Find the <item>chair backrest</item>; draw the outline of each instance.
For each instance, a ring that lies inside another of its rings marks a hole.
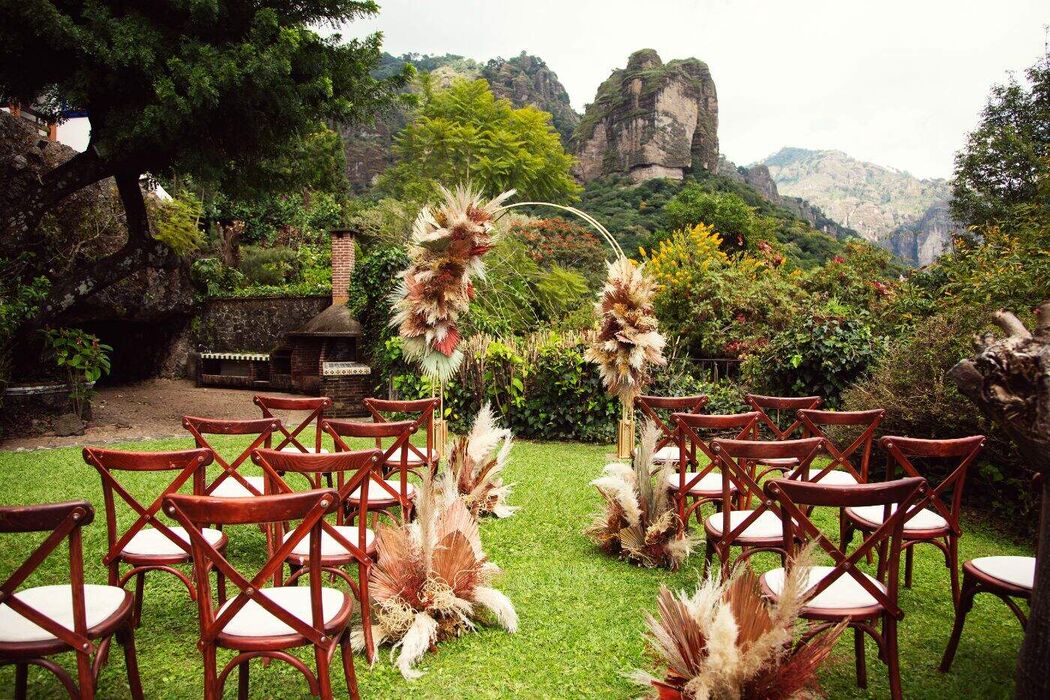
[[[700,395],[680,397],[670,397],[646,395],[640,395],[634,398],[635,408],[656,425],[662,432],[656,446],[657,450],[676,442],[675,433],[676,428],[672,415],[677,414],[698,414],[709,401],[709,397],[705,395]]]
[[[920,460],[929,462],[940,461],[945,464],[948,474],[935,485],[931,484],[920,505],[920,509],[931,505],[948,523],[949,527],[956,536],[961,534],[960,518],[961,504],[967,471],[984,446],[986,439],[983,434],[955,439],[925,439],[895,436],[883,436],[878,444],[888,454],[887,469],[887,479],[895,479],[896,467],[900,465],[905,476],[923,477],[915,463]]]
[[[45,532],[47,536],[0,585],[0,605],[6,605],[19,615],[48,632],[81,654],[94,652],[94,647],[87,636],[87,627],[81,528],[93,521],[94,509],[86,500],[59,503],[23,506],[0,507],[0,533],[22,533]],[[69,548],[69,577],[72,595],[73,629],[68,628],[14,596],[20,587],[48,558],[61,543],[67,540]]]
[[[411,419],[415,424],[416,430],[423,429],[426,437],[425,452],[409,442],[408,450],[426,464],[432,466],[436,463],[437,455],[434,444],[434,420],[440,401],[436,398],[413,400],[390,400],[374,398],[365,398],[364,403],[374,422],[389,422],[393,416],[415,416]]]
[[[189,480],[194,494],[202,494],[205,488],[206,468],[213,460],[213,452],[203,448],[188,450],[161,452],[136,452],[87,447],[83,451],[83,460],[97,469],[102,481],[106,517],[108,549],[102,561],[107,566],[118,560],[121,552],[131,539],[149,524],[189,555],[191,545],[173,533],[167,525],[156,516],[166,495],[178,492]],[[129,492],[116,476],[114,472],[151,472],[169,471],[174,473],[173,479],[148,505],[144,505]],[[121,533],[117,521],[117,500],[116,496],[138,516],[134,523]]]
[[[372,470],[377,469],[381,463],[382,451],[374,449],[340,452],[329,454],[304,454],[262,449],[254,452],[252,458],[255,463],[262,467],[270,484],[269,493],[295,493],[296,489],[289,485],[287,476],[297,473],[305,478],[309,489],[315,489],[319,486],[321,474],[333,474],[341,503],[345,502],[354,491],[360,489],[361,501],[358,517],[357,542],[352,542],[323,519],[321,528],[340,545],[346,548],[361,563],[367,559],[367,525],[368,489]],[[276,542],[280,542],[286,530],[285,524],[278,524]],[[344,511],[341,507],[336,512],[336,523],[342,525]]]
[[[885,414],[883,408],[863,411],[828,411],[812,409],[800,409],[797,414],[804,436],[825,438],[824,450],[831,459],[830,463],[824,466],[814,475],[803,474],[803,480],[817,481],[829,472],[838,469],[849,472],[860,483],[867,483],[869,474],[870,460],[875,433]],[[857,434],[839,438],[842,446],[837,445],[827,434],[829,427],[833,432],[842,433],[851,429]]]
[[[396,460],[398,464],[400,493],[394,490],[387,482],[381,470],[372,470],[372,479],[380,490],[380,497],[406,498],[407,494],[408,457],[411,445],[410,438],[419,428],[418,423],[412,420],[371,423],[341,420],[325,420],[322,427],[333,439],[337,452],[348,452],[352,451],[343,438],[375,439],[375,449],[380,452],[379,464],[388,465]],[[382,442],[388,439],[392,441],[384,448]]]
[[[212,419],[190,416],[183,416],[183,425],[192,435],[197,446],[211,451],[214,460],[223,470],[219,476],[205,487],[204,494],[209,495],[228,478],[232,478],[254,495],[263,495],[238,472],[239,468],[250,456],[252,452],[268,443],[273,433],[280,430],[281,424],[277,418],[265,418],[242,420]],[[232,460],[227,460],[206,438],[210,435],[232,435],[255,436],[251,443]]]
[[[691,465],[699,467],[698,451],[708,459],[708,463],[702,470],[705,475],[717,466],[717,458],[710,446],[711,440],[718,437],[744,440],[757,438],[758,411],[736,414],[716,415],[685,413],[675,413],[670,417],[675,428],[675,439],[679,447],[679,470],[683,472]]]
[[[711,441],[711,448],[716,457],[723,476],[722,544],[732,544],[764,511],[769,510],[782,517],[778,504],[763,497],[763,491],[754,474],[754,465],[763,459],[792,459],[798,461],[799,471],[803,472],[822,449],[823,440],[819,438],[806,438],[797,440],[769,441],[715,439]],[[731,527],[731,492],[734,485],[744,499],[747,506],[751,505],[752,496],[758,496],[752,512],[738,523],[735,528]]]
[[[824,399],[818,396],[796,397],[784,397],[747,394],[744,399],[753,409],[761,414],[760,421],[769,431],[774,440],[784,440],[791,439],[794,434],[800,427],[801,423],[797,416],[799,410],[820,408]]]
[[[301,452],[320,452],[323,433],[321,427],[325,411],[332,406],[332,400],[327,397],[276,397],[261,395],[255,395],[252,401],[261,409],[263,418],[281,418],[272,412],[279,411],[286,415],[290,413],[307,415],[290,431],[282,422],[277,428],[284,437],[273,449],[280,450],[291,446]],[[309,446],[303,443],[299,436],[312,425],[314,429],[309,437]]]
[[[786,479],[773,479],[766,482],[764,488],[769,498],[779,504],[782,510],[783,546],[790,559],[794,557],[796,544],[800,540],[815,541],[834,561],[834,569],[803,594],[807,600],[816,596],[843,576],[849,575],[895,618],[900,619],[903,615],[898,603],[898,569],[903,536],[903,525],[907,518],[919,508],[919,503],[927,487],[925,479],[912,477],[893,481],[853,485],[832,485]],[[881,526],[866,536],[860,545],[849,555],[838,545],[830,540],[812,521],[810,517],[814,506],[849,507],[884,506],[884,518]],[[885,581],[885,590],[870,580],[856,565],[874,551],[881,551],[879,579]],[[883,545],[888,542],[888,553]]]
[[[172,493],[164,499],[164,511],[188,530],[193,550],[195,579],[197,584],[201,642],[211,644],[241,609],[251,600],[317,646],[330,648],[335,642],[325,635],[322,605],[321,538],[323,516],[340,508],[339,493],[334,489],[318,489],[304,492],[267,495],[249,499],[230,499]],[[268,559],[252,578],[247,578],[201,534],[201,528],[215,523],[221,526],[247,524],[265,526],[298,520],[288,539],[275,546]],[[300,619],[260,592],[267,580],[277,575],[294,548],[308,538],[310,555],[308,563],[311,610],[311,622]],[[213,606],[210,572],[213,567],[239,590],[219,614]]]

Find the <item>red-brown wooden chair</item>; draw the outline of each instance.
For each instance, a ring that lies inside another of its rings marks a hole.
[[[135,650],[133,616],[134,596],[118,586],[85,584],[81,528],[93,521],[94,510],[86,500],[62,503],[0,508],[0,534],[48,533],[43,541],[0,585],[0,665],[15,665],[15,699],[23,700],[28,696],[28,666],[39,666],[56,675],[71,699],[91,700],[95,697],[98,680],[113,638],[123,647],[131,695],[136,700],[143,698]],[[69,547],[69,583],[18,589],[66,539]],[[70,652],[75,654],[77,670],[75,679],[49,656]]]
[[[204,495],[226,498],[246,498],[264,495],[266,486],[264,476],[246,476],[240,473],[240,467],[247,463],[253,451],[268,444],[274,432],[279,432],[281,425],[279,420],[274,418],[265,418],[242,420],[213,419],[189,416],[183,416],[183,425],[193,436],[197,447],[211,451],[215,462],[222,468],[222,473],[204,487]],[[209,435],[225,435],[254,436],[252,442],[231,460],[227,458],[207,440]]]
[[[902,698],[899,664],[897,625],[904,615],[899,605],[898,571],[905,519],[919,508],[918,504],[927,489],[925,479],[912,477],[894,481],[846,486],[807,482],[789,479],[773,479],[766,482],[764,489],[769,499],[778,503],[782,511],[782,546],[794,559],[799,541],[816,541],[819,547],[833,559],[834,566],[813,566],[808,573],[808,587],[804,594],[806,601],[800,612],[801,617],[815,622],[802,639],[807,640],[822,630],[846,621],[854,630],[857,684],[863,688],[867,686],[864,634],[870,635],[878,645],[879,655],[888,666],[891,697],[895,700]],[[818,506],[843,508],[858,507],[882,509],[886,515],[881,525],[868,534],[858,548],[849,554],[826,537],[811,521],[810,514]],[[783,591],[787,570],[780,568],[764,573],[760,582],[766,594],[775,600]],[[873,550],[879,552],[880,570],[875,578],[857,566]],[[875,626],[875,621],[881,622],[879,630]]]
[[[676,434],[676,426],[672,417],[674,413],[685,414],[699,414],[710,398],[705,395],[678,397],[670,397],[641,395],[634,398],[634,408],[661,430],[653,455],[654,463],[678,462],[680,457]]]
[[[772,440],[785,440],[792,439],[800,432],[802,423],[798,416],[798,410],[817,409],[823,404],[823,398],[818,396],[796,397],[784,397],[747,394],[744,399],[751,409],[760,413],[760,423]],[[761,474],[760,478],[766,473],[777,471],[783,472],[799,466],[788,458],[758,462],[760,464],[770,468]]]
[[[249,662],[253,658],[274,659],[286,662],[301,672],[307,681],[310,693],[324,700],[332,700],[333,694],[329,671],[336,652],[341,649],[344,675],[350,697],[359,698],[351,651],[349,625],[354,599],[341,589],[322,587],[322,518],[340,509],[339,494],[333,488],[237,499],[175,494],[165,497],[164,510],[190,532],[194,553],[194,573],[197,582],[200,638],[198,644],[204,659],[204,700],[220,700],[229,673],[238,668],[238,698],[248,698]],[[269,558],[251,579],[241,573],[199,533],[206,524],[236,525],[253,524],[269,529],[273,524],[299,521],[289,537],[270,554]],[[302,541],[307,539],[310,556],[306,565],[310,586],[263,586],[282,570],[287,559]],[[239,592],[217,608],[213,606],[208,570],[212,566],[222,571]],[[313,646],[316,672],[287,650],[306,646]],[[219,670],[217,648],[233,649],[236,655]]]
[[[980,593],[988,593],[1001,599],[1020,622],[1022,629],[1026,629],[1028,618],[1015,599],[1026,601],[1030,605],[1035,575],[1036,557],[998,555],[977,558],[963,562],[963,576],[960,601],[956,607],[953,628],[939,668],[940,672],[949,672],[962,634],[966,617],[971,610],[975,596]],[[1032,483],[1038,488],[1042,477],[1038,474]]]
[[[670,420],[675,427],[674,437],[678,454],[678,468],[674,474],[669,475],[668,486],[675,494],[678,515],[684,525],[695,512],[698,523],[702,523],[700,507],[709,502],[721,506],[724,490],[723,477],[718,468],[718,460],[710,445],[712,433],[743,440],[753,437],[757,426],[758,412],[738,414],[716,415],[685,413],[673,413]],[[735,484],[729,483],[730,491],[736,492]],[[701,465],[701,460],[706,458],[707,462]]]
[[[791,460],[803,470],[816,457],[823,443],[821,438],[775,441],[731,440],[718,438],[711,441],[710,446],[717,459],[717,464],[723,477],[722,510],[706,518],[704,522],[706,541],[705,566],[710,567],[713,554],[717,553],[721,563],[721,574],[724,580],[730,573],[730,555],[732,547],[741,547],[743,551],[737,558],[734,567],[761,551],[774,552],[783,558],[781,512],[777,504],[763,496],[762,488],[755,476],[755,464],[772,460]],[[754,497],[754,508],[732,508],[734,495],[745,505],[750,506]]]
[[[437,398],[413,400],[389,400],[374,398],[365,398],[364,403],[376,424],[393,420],[400,422],[406,415],[415,425],[415,432],[425,430],[425,447],[421,449],[410,442],[407,446],[407,460],[409,471],[416,473],[424,467],[433,470],[437,468],[438,454],[434,442],[434,418],[440,402]],[[384,465],[384,471],[388,474],[400,469],[402,460],[399,456],[396,460]]]
[[[279,451],[306,453],[325,453],[329,451],[323,447],[323,432],[321,424],[325,417],[325,411],[332,406],[332,400],[327,397],[308,397],[294,398],[257,395],[252,400],[261,409],[263,418],[280,420],[277,430],[283,437],[272,448]],[[284,425],[282,417],[289,414],[306,414],[291,431]],[[273,411],[279,411],[283,415],[275,415]],[[274,435],[272,439],[276,440],[278,436]]]
[[[371,663],[375,661],[375,647],[372,636],[368,580],[375,553],[375,534],[367,525],[368,490],[373,470],[379,472],[383,455],[380,450],[372,449],[330,454],[298,454],[262,449],[253,453],[253,460],[262,468],[270,481],[270,492],[275,493],[295,493],[295,489],[290,484],[293,475],[301,476],[308,490],[313,488],[320,473],[334,474],[337,490],[343,504],[355,490],[363,494],[357,525],[345,525],[344,509],[340,508],[335,515],[335,524],[322,519],[321,564],[323,570],[341,578],[349,585],[359,603],[367,657]],[[292,575],[283,582],[293,584],[305,570],[310,558],[308,543],[301,540],[286,559]],[[285,523],[276,525],[275,542],[283,542],[292,536],[292,531]],[[350,565],[357,566],[357,581],[344,570]],[[282,585],[279,575],[274,585]]]
[[[922,477],[913,460],[941,460],[951,465],[949,474],[935,486],[931,486],[920,505],[904,524],[905,586],[911,588],[914,546],[921,543],[930,543],[942,551],[950,575],[953,604],[958,606],[960,595],[958,549],[958,540],[962,533],[960,521],[962,496],[968,469],[980,452],[985,442],[985,436],[977,435],[963,438],[942,440],[887,436],[880,439],[880,447],[887,452],[887,479],[894,479],[897,466],[901,467],[905,476]],[[858,508],[845,509],[846,525],[843,542],[848,543],[853,531],[871,532],[881,523],[884,513],[880,508]]]
[[[212,463],[213,455],[207,448],[169,452],[130,452],[88,447],[83,450],[83,460],[94,467],[101,476],[106,517],[108,549],[102,560],[109,572],[109,585],[123,588],[132,578],[136,578],[134,616],[133,621],[136,627],[140,624],[146,572],[163,571],[174,576],[187,587],[191,601],[196,599],[196,591],[190,576],[173,566],[192,562],[192,550],[187,533],[183,527],[169,525],[157,517],[165,496],[179,491],[188,483],[195,494],[203,493],[207,465]],[[165,471],[175,473],[171,482],[147,505],[143,505],[117,478],[119,472],[154,472]],[[121,531],[117,516],[118,497],[120,502],[138,516],[130,526]],[[210,528],[203,531],[204,536],[221,552],[225,549],[228,540],[224,533]],[[129,565],[131,569],[121,576],[121,565]],[[218,586],[221,596],[224,588],[220,572]]]
[[[354,489],[344,498],[345,512],[353,520],[366,510],[361,505],[367,498],[367,510],[373,512],[373,520],[382,513],[396,523],[410,521],[414,507],[415,487],[407,478],[411,470],[411,438],[419,426],[417,421],[410,420],[369,423],[352,421],[326,420],[323,425],[324,430],[332,436],[337,452],[353,451],[344,438],[374,440],[375,448],[380,451],[382,468],[372,473],[372,490],[366,493],[363,489]],[[390,465],[396,465],[397,478],[390,478],[392,472],[386,472]],[[400,518],[394,516],[394,509],[400,509]],[[389,444],[384,448],[382,443],[389,439]]]

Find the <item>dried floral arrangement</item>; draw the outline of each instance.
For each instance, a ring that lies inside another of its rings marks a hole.
[[[390,325],[398,327],[405,357],[411,361],[419,361],[425,374],[443,382],[455,373],[463,357],[458,348],[461,338],[457,322],[475,295],[472,279],[484,277],[483,256],[495,243],[494,219],[504,201],[514,194],[512,190],[487,201],[461,184],[454,190],[441,189],[442,200],[436,205],[422,208],[413,226],[409,249],[410,265],[401,275],[401,281],[392,298],[394,310]]]
[[[716,573],[706,579],[691,596],[683,591],[676,594],[662,586],[658,596],[659,616],[647,615],[647,646],[654,659],[667,669],[665,679],[658,679],[644,671],[635,671],[631,676],[637,683],[660,690],[651,697],[680,697],[696,700],[798,700],[823,697],[816,673],[846,626],[845,622],[822,630],[801,644],[796,641],[796,628],[805,598],[812,549],[806,549],[788,571],[783,592],[775,604],[762,595],[758,577],[749,565],[739,567],[725,583],[719,583]]]
[[[671,493],[665,486],[669,476],[678,466],[674,463],[653,463],[653,457],[660,430],[654,423],[647,421],[643,426],[640,444],[631,464],[616,462],[607,464],[601,477],[591,482],[605,499],[605,506],[584,533],[604,551],[645,567],[665,567],[676,571],[692,551],[694,542],[678,516]]]
[[[499,426],[488,402],[478,412],[468,435],[460,437],[453,446],[447,464],[450,481],[468,509],[475,516],[492,515],[499,518],[510,517],[519,508],[506,504],[512,487],[502,482],[502,472],[508,460],[513,440],[511,431]]]
[[[638,265],[624,256],[608,263],[609,272],[597,309],[600,320],[598,333],[585,358],[598,365],[603,380],[610,394],[618,396],[626,407],[649,381],[649,367],[667,364],[663,354],[665,339],[659,331],[653,308],[654,282],[644,275],[644,265]]]
[[[452,485],[441,482],[448,477],[446,471],[432,479],[427,472],[417,493],[416,521],[398,526],[381,525],[377,534],[377,562],[372,568],[369,582],[373,611],[373,637],[377,645],[392,643],[391,656],[397,654],[396,664],[405,679],[414,679],[423,674],[413,667],[437,642],[473,631],[485,619],[490,618],[510,633],[517,631],[518,619],[512,603],[504,594],[489,585],[501,570],[488,560],[482,550],[478,524]],[[362,629],[353,633],[354,650],[363,650],[366,645]]]

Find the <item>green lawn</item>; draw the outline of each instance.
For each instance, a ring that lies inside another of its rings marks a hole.
[[[659,584],[692,588],[702,567],[702,555],[694,555],[681,572],[643,570],[603,556],[580,533],[600,501],[589,481],[598,474],[611,448],[577,444],[516,443],[506,477],[516,486],[510,502],[523,508],[511,519],[482,523],[485,551],[505,572],[496,584],[513,600],[520,617],[520,631],[513,636],[494,628],[444,643],[420,665],[426,675],[407,683],[391,665],[385,648],[371,670],[360,656],[356,660],[361,691],[364,698],[417,697],[631,698],[641,693],[620,675],[635,667],[649,667],[641,640],[643,612],[652,609]],[[948,576],[940,554],[930,546],[917,550],[915,587],[901,594],[905,616],[900,633],[904,695],[915,698],[1010,697],[1015,657],[1022,637],[1018,624],[999,601],[987,596],[977,598],[951,674],[941,676],[936,670],[952,621]],[[136,638],[146,697],[200,698],[202,667],[197,650],[197,612],[179,581],[160,573],[148,576],[143,621]],[[0,490],[5,505],[87,498],[100,510],[95,522],[85,530],[88,582],[105,582],[105,572],[100,562],[106,540],[100,481],[95,471],[82,462],[78,448],[28,453],[0,452]],[[853,678],[852,634],[842,639],[822,674],[829,697],[888,697],[885,670],[868,642],[869,690],[856,689]],[[265,669],[255,661],[252,672],[252,698],[307,697],[306,685],[300,675],[284,663],[272,663]],[[986,525],[967,519],[960,552],[963,559],[988,554],[1030,553]],[[245,569],[264,560],[264,541],[257,528],[231,528],[230,556]],[[122,657],[116,649],[102,676],[99,698],[128,697]],[[0,578],[5,578],[32,546],[28,537],[4,535],[0,541]],[[40,668],[30,671],[30,697],[64,697],[56,681]],[[141,494],[164,487],[166,475],[145,475],[135,481],[132,491]],[[139,449],[174,449],[192,446],[188,438],[137,444]],[[14,692],[11,667],[0,670],[0,698]],[[57,582],[66,570],[59,556],[44,573]],[[227,697],[235,696],[235,680],[227,685]],[[759,559],[759,565],[772,566],[772,559]],[[335,684],[337,694],[344,686],[340,677]],[[126,512],[125,525],[134,519]]]

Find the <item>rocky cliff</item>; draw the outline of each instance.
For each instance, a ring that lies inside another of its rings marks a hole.
[[[857,160],[839,151],[817,151],[795,148],[785,148],[752,167],[766,167],[781,193],[803,198],[820,207],[831,219],[858,232],[866,239],[893,251],[911,264],[924,265],[935,259],[949,242],[953,232],[958,228],[947,214],[948,184],[944,179],[919,179],[905,172]]]
[[[557,76],[542,59],[527,54],[523,51],[520,55],[507,60],[500,58],[490,60],[481,71],[481,76],[489,82],[495,96],[509,99],[516,107],[531,105],[552,115],[553,125],[562,137],[563,143],[567,144],[580,121],[580,116],[571,106],[569,95]]]
[[[585,182],[601,177],[626,174],[636,182],[654,178],[680,179],[698,167],[714,172],[718,162],[718,107],[715,86],[708,65],[694,58],[671,61],[665,64],[654,50],[646,49],[632,53],[625,69],[617,69],[599,88],[593,103],[589,104],[572,138],[572,150],[578,161],[576,176]]]

